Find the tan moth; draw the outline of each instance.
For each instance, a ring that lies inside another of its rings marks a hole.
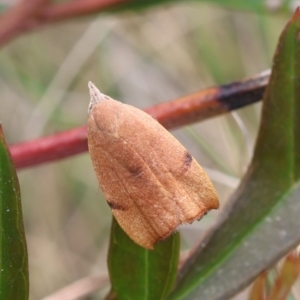
[[[163,240],[173,233],[180,224],[191,223],[195,220],[200,218],[208,211],[219,207],[218,196],[210,180],[204,171],[186,149],[164,128],[148,114],[132,106],[116,101],[101,93],[93,83],[89,82],[90,97],[88,125],[88,145],[91,158],[100,186],[116,220],[123,229],[137,244],[148,249],[153,249],[153,245],[157,242]]]

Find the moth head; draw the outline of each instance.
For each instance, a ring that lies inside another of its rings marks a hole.
[[[107,96],[99,91],[99,89],[90,81],[89,80],[88,85],[90,96],[90,102],[88,108],[88,113],[89,115],[91,111],[95,105],[103,101],[109,100],[111,98]]]

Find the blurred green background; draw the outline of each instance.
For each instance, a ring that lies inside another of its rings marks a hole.
[[[80,126],[86,124],[89,99],[87,83],[90,79],[105,93],[116,99],[143,109],[152,105],[188,94],[213,85],[222,84],[252,76],[270,67],[277,40],[290,15],[278,14],[257,14],[248,12],[232,11],[213,5],[194,2],[184,2],[160,6],[137,12],[130,11],[114,14],[100,14],[51,25],[21,36],[4,46],[0,52],[0,119],[8,142],[12,144]],[[32,300],[41,299],[78,279],[91,275],[107,275],[106,258],[111,218],[111,213],[98,186],[89,156],[85,153],[61,161],[23,170],[18,172],[21,187],[24,217],[28,244]],[[255,104],[241,110],[191,126],[171,131],[177,137],[207,171],[219,193],[222,206],[233,191],[246,169],[251,156],[259,123],[261,104]],[[199,222],[181,227],[183,252],[192,247],[202,232],[212,223],[218,212],[211,212]],[[109,282],[105,281],[102,289],[94,299],[98,299],[109,289]],[[244,299],[242,294],[234,299]]]

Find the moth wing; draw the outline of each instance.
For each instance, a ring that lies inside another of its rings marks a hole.
[[[94,163],[95,170],[102,190],[112,211],[118,222],[125,232],[138,244],[146,248],[152,249],[154,243],[165,238],[173,232],[180,222],[178,214],[178,207],[172,204],[172,196],[162,185],[157,179],[145,162],[130,144],[121,136],[115,138],[112,134],[98,130],[99,126],[94,122],[99,118],[89,118],[89,149],[91,157]]]
[[[207,175],[181,144],[167,131],[149,115],[131,106],[122,104],[112,99],[108,102],[100,103],[94,107],[92,117],[89,118],[89,149],[100,185],[116,219],[125,232],[137,243],[146,248],[152,249],[154,243],[167,237],[182,223],[191,222],[205,214],[208,210],[218,207],[218,197]]]
[[[120,127],[120,136],[126,136],[126,139],[149,167],[157,178],[172,195],[173,199],[182,207],[180,219],[181,223],[191,222],[200,217],[209,210],[219,208],[219,203],[218,196],[212,183],[204,170],[183,146],[169,132],[150,116],[144,112],[132,106],[122,104],[124,115],[130,116]],[[130,136],[125,134],[130,131]],[[135,142],[142,139],[141,143]],[[134,127],[136,130],[129,130]],[[141,138],[140,132],[143,133]]]

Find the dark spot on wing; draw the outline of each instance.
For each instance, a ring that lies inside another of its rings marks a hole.
[[[115,203],[111,201],[107,201],[108,204],[113,211],[113,209],[116,210],[126,211],[127,209],[125,206]]]
[[[143,166],[139,165],[132,165],[134,164],[127,166],[127,169],[133,177],[139,177],[143,172]]]
[[[190,167],[192,163],[193,157],[192,159],[192,155],[188,152],[185,153],[184,162],[184,171],[187,171]]]

